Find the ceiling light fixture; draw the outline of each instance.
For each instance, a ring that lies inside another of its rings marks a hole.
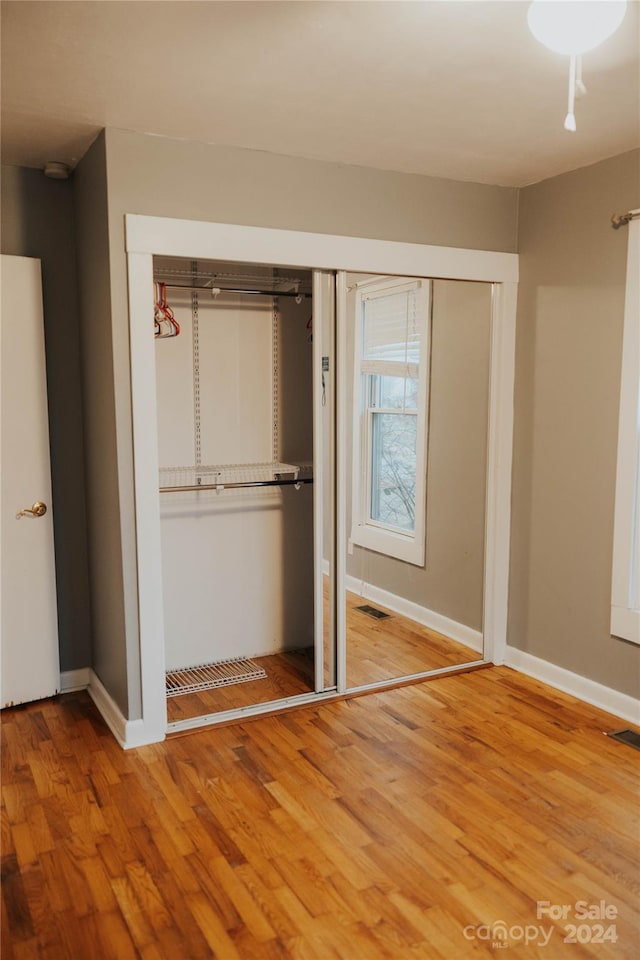
[[[568,110],[564,125],[565,129],[574,132],[576,128],[574,105],[576,95],[583,95],[587,92],[582,80],[582,54],[592,50],[611,36],[619,27],[625,15],[628,0],[532,0],[528,12],[528,23],[530,31],[539,42],[553,51],[570,56]]]

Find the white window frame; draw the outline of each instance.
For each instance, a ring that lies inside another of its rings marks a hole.
[[[640,645],[640,219],[633,219],[629,223],[620,402],[614,531],[611,616],[611,634]],[[640,209],[631,213],[640,217]]]
[[[352,520],[350,539],[355,544],[418,566],[424,566],[425,559],[427,422],[431,285],[429,280],[417,278],[379,276],[356,284],[353,402]],[[371,409],[369,395],[370,377],[376,374],[402,376],[394,367],[402,367],[405,372],[408,366],[395,361],[366,361],[363,357],[363,304],[367,299],[395,292],[399,293],[412,288],[420,289],[421,313],[425,315],[420,330],[419,347],[420,361],[416,371],[418,375],[416,465],[415,525],[414,531],[406,531],[372,519],[372,479],[373,413],[398,413],[398,410]]]

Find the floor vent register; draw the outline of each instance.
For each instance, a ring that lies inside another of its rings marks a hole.
[[[640,750],[640,733],[634,730],[627,728],[605,734],[608,736],[621,742]]]
[[[366,615],[371,617],[375,619],[385,619],[390,617],[391,615],[373,606],[365,604],[355,608]]]
[[[266,678],[266,671],[253,661],[247,658],[233,658],[226,660],[173,670],[166,672],[166,696],[170,697],[200,692],[234,684]]]

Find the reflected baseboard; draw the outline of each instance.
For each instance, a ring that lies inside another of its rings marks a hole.
[[[481,654],[483,650],[483,633],[451,619],[437,612],[371,584],[367,583],[349,575],[345,575],[345,586],[348,591],[369,601],[373,601],[432,630],[464,645]]]

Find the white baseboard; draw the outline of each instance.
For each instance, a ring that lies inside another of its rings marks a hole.
[[[90,673],[90,667],[61,672],[60,677],[60,693],[68,693],[77,691],[87,689],[89,685]]]
[[[159,742],[165,738],[165,731],[159,731],[157,735],[150,735],[145,729],[145,725],[142,719],[131,721],[126,719],[98,677],[91,668],[83,668],[75,670],[62,672],[60,682],[60,693],[68,693],[86,689],[103,719],[120,745],[125,749],[133,748],[155,742]]]
[[[640,726],[640,701],[617,691],[511,646],[507,645],[504,664],[519,672],[545,683],[624,720]]]
[[[89,694],[102,717],[116,739],[123,749],[129,749],[161,741],[165,738],[164,730],[156,733],[146,730],[144,721],[140,719],[136,720],[127,720],[96,674],[91,669],[88,690]]]
[[[347,590],[365,599],[381,605],[403,616],[410,618],[418,623],[468,647],[482,655],[483,649],[483,634],[478,631],[418,604],[376,586],[360,580],[350,575],[345,575],[345,585]]]

